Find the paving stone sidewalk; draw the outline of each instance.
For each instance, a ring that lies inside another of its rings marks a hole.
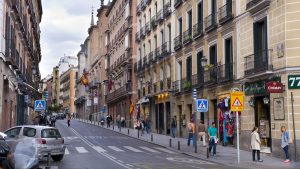
[[[252,152],[243,150],[240,150],[240,164],[237,163],[237,150],[235,147],[218,145],[217,148],[217,156],[211,156],[207,159],[207,147],[203,147],[202,142],[198,142],[197,147],[197,153],[195,153],[195,149],[192,145],[187,147],[187,138],[172,138],[168,136],[160,134],[152,133],[147,134],[145,131],[143,135],[135,129],[121,127],[123,128],[119,129],[116,125],[111,125],[111,128],[106,128],[106,123],[103,128],[110,130],[135,138],[158,145],[162,146],[174,151],[205,160],[218,163],[236,167],[256,169],[300,169],[300,162],[283,163],[283,159],[268,156],[267,154],[261,153],[261,158],[263,161],[262,163],[258,162],[252,162]],[[91,122],[87,120],[77,119],[79,121],[92,124],[101,127],[100,123],[96,122]],[[178,144],[181,144],[179,149]]]

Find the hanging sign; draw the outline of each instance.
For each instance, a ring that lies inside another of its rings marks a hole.
[[[274,81],[272,82],[267,82],[265,85],[265,87],[268,93],[283,93],[284,87],[284,85],[283,84],[279,82]]]

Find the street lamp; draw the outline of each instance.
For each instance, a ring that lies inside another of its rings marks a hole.
[[[204,67],[207,65],[207,59],[204,57],[202,57],[200,61],[201,61],[201,66]]]

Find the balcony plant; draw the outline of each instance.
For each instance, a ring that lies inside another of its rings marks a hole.
[[[187,90],[191,88],[192,86],[192,85],[191,81],[184,81],[183,86],[184,89]]]

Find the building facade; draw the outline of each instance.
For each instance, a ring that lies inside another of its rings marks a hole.
[[[170,134],[171,120],[171,108],[172,104],[171,100],[172,80],[174,81],[173,72],[175,69],[173,62],[174,54],[173,43],[172,45],[174,34],[174,16],[172,13],[174,7],[170,0],[159,1],[139,0],[136,8],[137,22],[136,44],[137,46],[137,61],[135,64],[135,71],[138,79],[137,84],[138,93],[136,102],[137,106],[137,112],[138,116],[137,119],[144,120],[150,120],[151,122],[153,131],[163,134]]]
[[[0,89],[1,93],[0,100],[0,114],[1,118],[0,123],[0,127],[2,131],[12,126],[19,124],[24,124],[30,121],[29,117],[33,112],[33,105],[35,100],[41,97],[40,93],[38,91],[39,83],[40,79],[39,66],[38,66],[41,59],[40,38],[40,30],[39,26],[42,16],[42,5],[40,0],[28,1],[23,0],[19,1],[6,1],[2,0],[0,3],[0,15],[2,26],[0,27],[2,35],[0,41],[1,46],[0,63],[1,70],[0,81]]]
[[[60,105],[62,105],[62,111],[65,112],[73,114],[75,113],[75,99],[76,101],[75,94],[75,87],[78,69],[76,67],[72,66],[69,69],[60,76]]]
[[[54,104],[58,106],[60,105],[59,101],[60,93],[60,80],[59,69],[57,66],[53,68],[52,77],[53,77],[52,80],[52,104]]]
[[[126,120],[126,126],[133,126],[133,121],[131,120],[133,116],[133,112],[130,112],[130,107],[135,100],[136,94],[136,90],[135,86],[136,80],[134,73],[133,65],[136,60],[136,47],[135,43],[136,25],[136,0],[113,0],[110,4],[110,6],[105,15],[108,17],[108,30],[106,33],[106,37],[105,44],[108,51],[106,57],[106,61],[108,64],[107,68],[108,84],[107,105],[108,113],[112,115],[114,120],[118,116]]]

